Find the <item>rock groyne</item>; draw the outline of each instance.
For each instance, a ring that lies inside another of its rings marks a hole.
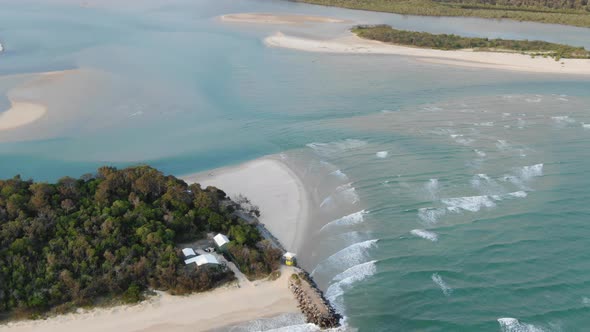
[[[293,274],[289,280],[289,288],[294,294],[300,309],[305,316],[308,322],[316,325],[323,329],[334,328],[340,326],[341,315],[336,312],[310,277],[305,271],[300,271],[299,273]]]

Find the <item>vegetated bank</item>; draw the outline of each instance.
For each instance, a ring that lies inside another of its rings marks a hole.
[[[590,52],[584,48],[541,41],[515,40],[496,39],[463,37],[452,34],[434,34],[423,32],[400,30],[395,29],[387,25],[371,25],[369,26],[355,26],[351,31],[362,38],[400,45],[445,50],[452,50],[471,49],[475,51],[522,53],[534,56],[552,57],[557,60],[564,58],[590,59]]]
[[[229,235],[232,240],[228,251],[235,263],[252,279],[266,276],[279,267],[281,252],[261,237],[256,227],[237,216],[240,205],[230,200],[223,191],[213,187],[203,188],[197,184],[189,185],[173,176],[166,176],[147,165],[119,170],[111,167],[101,167],[94,175],[85,175],[78,179],[66,177],[53,184],[23,180],[18,176],[0,182],[0,318],[33,317],[43,313],[62,313],[77,307],[94,305],[98,303],[135,302],[142,299],[145,290],[151,289],[167,291],[174,295],[207,290],[234,279],[233,273],[224,266],[185,266],[178,244],[205,238],[209,232],[221,232]]]
[[[511,19],[521,21],[529,21],[545,23],[561,24],[584,27],[590,27],[590,2],[586,0],[569,0],[565,1],[549,0],[290,0],[292,1],[362,10],[397,13],[407,15],[438,16],[456,16],[477,17],[495,19]]]

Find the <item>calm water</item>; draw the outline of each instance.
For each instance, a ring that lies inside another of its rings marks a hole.
[[[276,31],[305,35],[313,32],[324,37],[340,35],[347,25],[274,26],[224,25],[215,20],[216,15],[238,12],[289,12],[341,17],[360,23],[387,23],[403,28],[436,32],[453,32],[477,36],[551,40],[590,47],[590,29],[478,19],[407,17],[379,13],[357,12],[278,1],[151,1],[122,5],[107,0],[87,8],[65,0],[53,3],[28,1],[0,1],[0,40],[7,50],[0,57],[0,96],[10,92],[49,104],[48,116],[26,128],[0,133],[0,178],[16,174],[50,181],[66,175],[78,176],[106,163],[122,166],[146,162],[176,175],[237,163],[272,153],[281,153],[302,177],[312,195],[314,216],[319,226],[310,230],[309,243],[315,243],[299,253],[302,261],[353,328],[363,331],[585,331],[590,324],[590,256],[589,221],[590,127],[590,79],[431,65],[404,57],[309,54],[265,47],[261,39]],[[6,75],[81,68],[45,85],[22,86],[33,77]],[[295,324],[296,319],[281,317],[279,325]],[[2,96],[0,106],[6,107],[9,101]]]

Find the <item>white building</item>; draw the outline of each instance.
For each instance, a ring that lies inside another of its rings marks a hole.
[[[183,249],[182,250],[182,251],[185,257],[193,256],[197,256],[196,255],[195,251],[191,248],[185,248]]]
[[[219,249],[220,248],[221,248],[230,242],[227,236],[224,235],[220,233],[214,237],[214,240]]]
[[[190,258],[186,260],[185,259],[185,264],[188,265],[194,263],[196,263],[198,267],[199,266],[207,264],[214,264],[219,265],[219,262],[216,257],[210,254],[204,254],[194,257]]]

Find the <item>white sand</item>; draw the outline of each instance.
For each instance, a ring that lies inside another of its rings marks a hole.
[[[12,106],[7,110],[3,112],[0,112],[0,131],[11,129],[23,126],[33,122],[41,118],[46,114],[47,110],[45,106],[37,103],[11,100]]]
[[[229,14],[221,16],[220,18],[222,22],[243,23],[268,24],[294,24],[317,23],[342,23],[347,21],[327,17],[303,15],[283,14],[257,13],[240,13],[238,14]]]
[[[259,318],[275,316],[286,313],[299,313],[296,300],[288,288],[288,279],[293,272],[291,268],[284,267],[280,278],[274,281],[263,281],[248,287],[234,288],[221,288],[210,292],[179,297],[172,296],[161,292],[156,296],[135,306],[122,306],[103,309],[95,309],[81,313],[70,314],[54,317],[46,320],[17,322],[4,325],[0,325],[0,331],[27,332],[31,331],[48,332],[100,332],[109,331],[132,332],[164,331],[168,332],[187,331],[203,331],[235,324]]]
[[[477,52],[466,50],[448,51],[408,47],[395,45],[364,39],[352,34],[340,38],[328,40],[318,40],[288,36],[279,32],[264,39],[267,46],[293,49],[302,51],[347,54],[368,54],[397,55],[415,57],[427,62],[468,67],[498,69],[542,73],[553,73],[583,75],[590,75],[590,59],[564,59],[557,61],[551,58],[544,58],[540,57],[532,58],[528,55],[510,53],[488,52]]]
[[[250,199],[252,203],[259,206],[261,213],[260,222],[264,224],[267,228],[281,243],[287,250],[297,252],[301,245],[308,222],[308,200],[306,192],[300,180],[284,163],[272,157],[268,157],[248,162],[241,165],[183,177],[188,183],[197,182],[204,187],[211,185],[218,187],[227,193],[230,197],[242,194]]]

